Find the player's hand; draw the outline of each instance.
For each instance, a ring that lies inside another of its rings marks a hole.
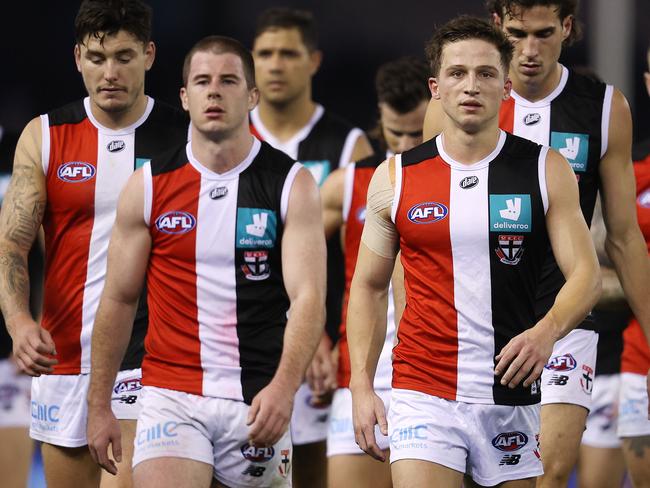
[[[362,450],[372,457],[382,462],[386,460],[383,452],[377,444],[375,434],[375,425],[378,424],[382,434],[388,435],[388,429],[385,408],[383,401],[374,391],[371,387],[365,387],[352,389],[353,421],[356,443]]]
[[[87,437],[89,450],[94,461],[110,474],[116,475],[118,471],[116,463],[108,457],[108,446],[111,445],[113,457],[118,463],[122,460],[121,432],[119,424],[109,405],[105,408],[89,407],[87,425]]]
[[[336,365],[333,358],[331,340],[327,334],[323,334],[313,358],[306,372],[306,378],[313,395],[316,397],[323,397],[330,393],[336,389]]]
[[[514,388],[523,381],[523,386],[528,387],[539,378],[552,353],[555,340],[547,331],[538,324],[513,338],[500,352],[496,357],[497,364],[495,368],[495,376],[503,375],[500,381],[502,385]]]
[[[10,330],[13,342],[13,354],[15,362],[21,372],[25,373],[31,376],[37,377],[43,374],[48,374],[53,372],[53,366],[59,362],[52,356],[56,355],[55,345],[48,331],[41,327],[28,314],[13,318]]]
[[[247,420],[249,428],[249,437],[251,444],[260,447],[268,447],[277,443],[287,430],[291,416],[295,392],[292,388],[275,378],[253,398]]]

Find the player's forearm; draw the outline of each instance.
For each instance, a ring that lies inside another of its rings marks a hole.
[[[91,348],[91,376],[88,397],[89,407],[105,407],[110,405],[111,391],[121,362],[126,351],[132,330],[133,322],[137,306],[137,301],[133,303],[126,303],[108,298],[102,297],[93,328]]]
[[[606,266],[601,266],[602,286],[602,292],[599,300],[595,308],[605,310],[624,310],[628,307],[623,289],[621,285],[615,270]]]
[[[346,324],[351,367],[350,388],[363,387],[372,387],[377,365],[386,335],[387,295],[387,289],[376,289],[359,284],[355,286],[353,282],[348,309]]]
[[[650,297],[648,293],[648,288],[650,281],[650,259],[647,253],[647,248],[639,232],[632,232],[628,237],[621,239],[607,239],[605,245],[608,254],[613,263],[630,308],[641,325],[650,344]]]
[[[325,321],[325,304],[324,291],[314,289],[302,289],[300,295],[292,299],[289,316],[286,327],[282,353],[279,365],[273,380],[281,382],[296,391],[302,382],[307,368],[315,352],[323,333]]]
[[[28,269],[27,253],[18,248],[14,245],[5,241],[0,243],[0,306],[9,332],[13,336],[15,319],[22,315],[25,315],[31,318],[29,303],[30,283]]]

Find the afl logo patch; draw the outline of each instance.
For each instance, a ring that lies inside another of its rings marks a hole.
[[[523,121],[525,125],[529,126],[538,123],[541,119],[541,114],[537,113],[528,113],[530,114],[526,114]]]
[[[445,218],[448,214],[448,208],[443,204],[435,202],[426,202],[424,203],[416,204],[407,212],[407,218],[412,222],[416,224],[428,224],[436,222]]]
[[[220,199],[221,198],[227,195],[228,191],[228,187],[219,187],[212,189],[210,193],[210,198],[214,200]]]
[[[96,173],[96,170],[94,166],[85,162],[69,162],[59,167],[57,174],[58,178],[65,182],[76,183],[84,182],[94,177]]]
[[[640,193],[637,199],[638,205],[645,208],[650,208],[650,188],[649,188]]]
[[[497,449],[501,451],[509,452],[518,450],[525,446],[528,442],[528,438],[527,435],[519,431],[515,431],[513,432],[501,433],[492,440],[492,445]]]
[[[479,180],[477,176],[470,176],[462,179],[459,184],[460,188],[465,189],[470,189],[478,185]]]
[[[196,220],[194,216],[189,213],[181,211],[171,211],[163,214],[158,217],[155,222],[156,228],[160,231],[167,234],[183,234],[193,230],[196,225]]]
[[[107,150],[112,153],[120,152],[121,151],[125,148],[126,144],[124,141],[120,140],[114,140],[116,141],[111,141],[107,146]]]

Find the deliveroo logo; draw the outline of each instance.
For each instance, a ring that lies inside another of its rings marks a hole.
[[[495,232],[532,232],[532,215],[530,195],[489,195],[490,212],[490,231]]]

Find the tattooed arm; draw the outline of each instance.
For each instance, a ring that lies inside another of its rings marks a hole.
[[[29,295],[30,285],[28,271],[28,254],[40,229],[46,202],[46,185],[41,163],[41,124],[39,118],[35,118],[25,128],[17,144],[12,178],[0,210],[0,303],[7,327],[13,341],[14,358],[22,371],[33,376],[52,372],[52,367],[57,361],[50,356],[55,353],[54,344],[49,333],[35,322],[29,310]]]

